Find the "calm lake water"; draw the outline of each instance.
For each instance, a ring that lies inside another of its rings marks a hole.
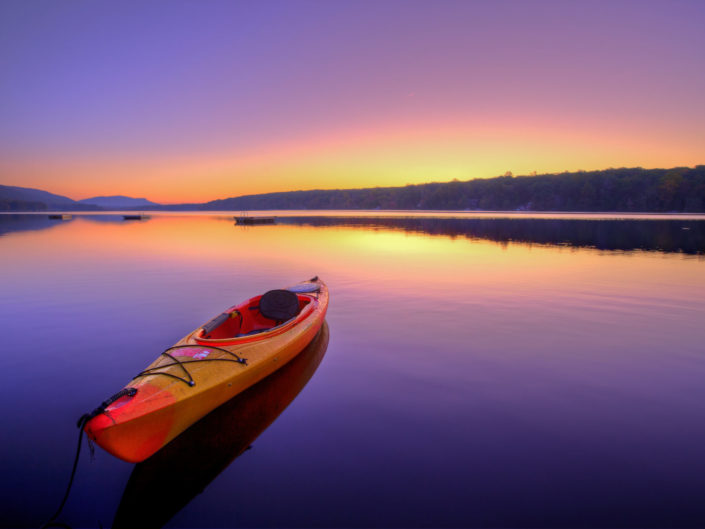
[[[269,226],[237,227],[228,215],[157,215],[146,221],[126,222],[118,215],[76,216],[70,221],[49,221],[44,215],[0,215],[0,317],[3,347],[0,526],[37,527],[54,512],[64,492],[75,449],[78,417],[121,388],[162,350],[227,307],[243,299],[317,275],[327,281],[331,296],[326,331],[289,370],[244,395],[151,460],[136,466],[120,461],[97,448],[93,462],[85,444],[74,487],[61,519],[76,527],[139,527],[145,519],[175,527],[701,527],[705,522],[705,224],[703,217],[627,219],[581,216],[456,216],[452,218],[298,217]]]

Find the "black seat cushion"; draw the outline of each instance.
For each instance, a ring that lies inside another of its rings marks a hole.
[[[286,321],[296,316],[299,312],[299,306],[298,297],[294,293],[287,290],[272,290],[265,293],[261,298],[259,304],[259,309],[262,315],[270,319],[277,321]]]

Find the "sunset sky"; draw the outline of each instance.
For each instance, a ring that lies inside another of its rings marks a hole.
[[[4,0],[0,5],[0,184],[39,188],[78,199],[99,195],[124,194],[166,203],[202,201],[254,193],[300,189],[383,186],[495,176],[510,171],[521,174],[627,166],[664,167],[705,164],[705,1],[408,1],[165,1],[125,2]]]

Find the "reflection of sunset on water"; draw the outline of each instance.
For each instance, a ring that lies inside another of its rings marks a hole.
[[[542,298],[568,292],[578,295],[588,294],[589,289],[583,286],[613,282],[620,295],[629,296],[647,290],[656,297],[690,292],[702,286],[700,259],[693,261],[678,255],[653,255],[646,253],[606,253],[595,250],[511,242],[506,243],[393,230],[382,227],[315,227],[286,224],[250,227],[233,226],[232,217],[186,216],[156,216],[146,221],[132,223],[88,220],[80,217],[70,223],[34,234],[36,242],[28,249],[20,236],[7,237],[4,242],[9,252],[4,266],[12,267],[17,258],[35,257],[35,267],[43,268],[43,258],[50,254],[55,268],[62,262],[68,267],[90,267],[92,263],[107,262],[109,267],[149,266],[157,270],[161,267],[201,267],[227,274],[229,270],[238,275],[250,270],[278,270],[293,281],[313,272],[327,278],[349,277],[378,291],[403,292],[408,284],[421,285],[431,281],[435,286],[425,294],[432,297],[451,295],[467,287],[476,295],[485,295],[494,303],[506,297],[507,302],[518,296]]]
[[[595,502],[594,521],[608,520],[615,501],[629,505],[642,499],[641,486],[653,472],[666,472],[663,486],[651,483],[668,509],[687,521],[699,516],[700,502],[690,503],[682,491],[702,489],[705,470],[697,459],[705,434],[702,421],[693,421],[705,401],[701,355],[705,317],[701,220],[485,219],[282,219],[276,225],[236,226],[230,215],[154,215],[145,221],[125,222],[118,215],[81,216],[57,224],[28,215],[2,218],[0,311],[8,351],[32,351],[7,357],[11,375],[2,388],[18,405],[4,410],[7,420],[26,433],[5,440],[7,451],[19,454],[10,470],[19,476],[31,464],[50,466],[75,443],[73,425],[77,416],[154,359],[159,352],[219,312],[246,298],[318,275],[329,285],[331,342],[324,362],[301,394],[247,453],[228,468],[174,518],[175,526],[223,525],[222,503],[243,486],[251,492],[247,506],[233,505],[227,516],[239,516],[243,526],[286,526],[292,515],[303,526],[315,525],[307,511],[270,513],[271,494],[289,497],[289,505],[320,497],[315,519],[333,527],[352,496],[366,502],[415,497],[409,512],[441,521],[451,512],[455,521],[514,520],[503,506],[511,501],[522,520],[545,520],[546,510],[533,508],[547,494],[571,493],[565,504],[578,510],[586,489]],[[77,480],[72,494],[89,498],[104,520],[112,517],[127,478],[99,453],[91,467],[94,480]],[[26,409],[42,409],[41,427],[56,432],[51,452],[26,420]],[[471,510],[454,494],[470,484],[483,490],[489,502]],[[93,518],[77,502],[67,504],[67,517],[89,527]],[[373,520],[363,512],[353,518],[356,526],[371,526]],[[617,473],[622,481],[619,490],[604,484]],[[27,513],[29,501],[14,495],[17,508]],[[646,505],[635,519],[659,516]],[[574,520],[556,512],[552,521]],[[394,509],[384,519],[400,521]],[[644,238],[639,222],[649,223]],[[27,488],[39,478],[32,472]]]

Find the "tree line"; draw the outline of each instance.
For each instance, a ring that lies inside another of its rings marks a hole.
[[[199,209],[214,210],[318,209],[465,210],[585,211],[666,212],[705,212],[705,164],[693,168],[683,167],[664,169],[624,168],[595,171],[584,171],[514,177],[510,174],[495,178],[390,187],[356,189],[295,191],[244,196],[212,201],[202,205]]]

